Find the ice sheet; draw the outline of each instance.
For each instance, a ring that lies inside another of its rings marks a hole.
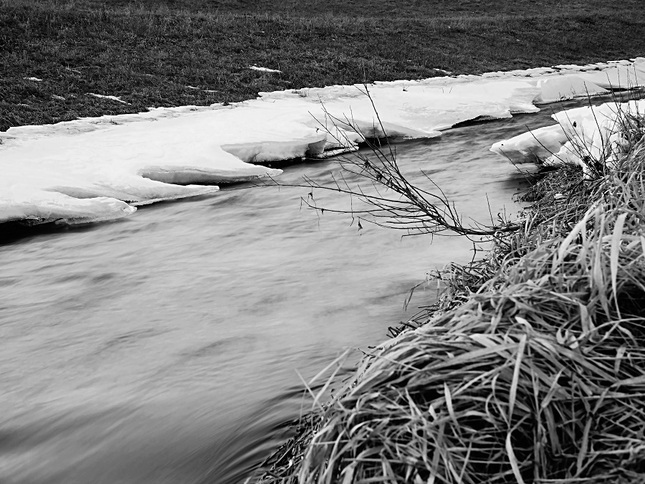
[[[540,92],[534,99],[535,103],[542,104],[551,103],[579,97],[593,97],[609,93],[609,91],[588,79],[579,76],[571,75],[558,76],[539,80],[538,85]]]
[[[5,171],[0,181],[0,222],[15,220],[21,206],[25,217],[32,222],[68,221],[72,223],[108,220],[110,214],[101,208],[94,221],[90,216],[80,217],[67,210],[66,202],[73,208],[79,204],[75,200],[109,197],[115,202],[120,201],[140,204],[214,193],[218,186],[202,186],[250,180],[266,176],[277,176],[281,171],[245,163],[233,155],[223,150],[212,133],[213,127],[203,120],[184,117],[175,117],[153,123],[136,123],[108,126],[74,135],[58,134],[32,139],[13,139],[15,143],[0,152],[0,164]],[[28,194],[34,200],[32,206],[24,203],[30,199],[20,193]],[[124,212],[116,210],[114,218],[120,218]],[[46,210],[36,210],[40,205],[47,206]],[[82,205],[92,208],[85,200]]]
[[[608,88],[633,88],[645,85],[645,58],[586,66],[559,66],[472,76],[445,77],[414,81],[377,82],[368,86],[332,86],[261,94],[257,99],[229,105],[153,109],[146,113],[83,119],[54,125],[12,128],[6,133],[0,133],[0,221],[28,220],[34,223],[54,221],[74,223],[119,218],[132,212],[134,205],[198,195],[213,194],[219,184],[279,175],[280,171],[261,166],[274,161],[307,157],[324,157],[337,152],[354,150],[365,137],[414,138],[441,136],[441,131],[470,120],[507,118],[516,113],[537,112],[539,104],[582,96],[606,94]],[[505,141],[498,151],[521,158],[559,152],[567,141],[567,133],[560,128],[545,128],[519,139]]]
[[[642,117],[645,113],[645,100],[623,102],[610,102],[597,106],[587,106],[561,111],[552,115],[557,124],[519,135],[508,140],[500,141],[492,145],[491,150],[517,163],[533,162],[538,164],[553,165],[568,163],[582,166],[584,171],[588,171],[590,162],[612,163],[625,151],[626,140],[623,134],[626,125],[624,120],[631,116]]]
[[[134,212],[136,208],[124,202],[108,197],[99,197],[83,199],[68,196],[61,193],[40,191],[30,186],[15,185],[10,187],[3,187],[3,192],[0,198],[0,222],[19,221],[30,224],[51,223],[76,224],[114,220],[127,216]]]
[[[597,64],[583,71],[580,76],[583,80],[592,82],[607,89],[631,89],[645,86],[645,58],[638,58],[632,63],[624,61],[620,62],[615,62],[608,66],[601,64]]]
[[[564,130],[558,125],[553,125],[529,131],[510,139],[497,142],[492,145],[490,150],[506,158],[513,163],[534,163],[539,164],[552,155],[560,150],[567,140]]]

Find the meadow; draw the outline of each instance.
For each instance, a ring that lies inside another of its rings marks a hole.
[[[439,75],[473,73],[570,63],[578,64],[634,57],[645,53],[645,15],[639,0],[628,0],[610,4],[603,0],[486,1],[406,0],[313,1],[173,0],[0,0],[0,131],[19,125],[51,123],[96,115],[140,112],[150,107],[235,102],[256,97],[259,92],[380,80],[421,79]],[[276,69],[281,73],[269,73],[248,69],[254,65]],[[122,102],[92,95],[117,96]]]

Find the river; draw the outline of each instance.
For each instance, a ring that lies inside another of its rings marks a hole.
[[[361,231],[348,215],[315,212],[302,204],[307,188],[242,185],[227,186],[214,196],[143,207],[132,216],[118,222],[29,234],[0,244],[0,388],[0,482],[7,484],[232,484],[242,482],[252,469],[287,437],[286,424],[308,408],[311,400],[303,393],[303,384],[348,348],[366,349],[387,338],[387,328],[412,316],[417,306],[433,302],[438,295],[435,282],[418,287],[406,312],[403,304],[411,288],[451,261],[465,262],[472,257],[471,243],[456,237],[402,237],[402,233],[363,223]],[[515,167],[487,150],[491,143],[549,123],[548,113],[459,127],[446,132],[441,139],[396,144],[399,163],[415,183],[428,185],[422,169],[444,190],[465,218],[489,221],[489,204],[495,214],[504,208],[511,217],[520,209],[512,200],[524,176]],[[279,181],[285,185],[302,183],[303,175],[324,184],[339,173],[335,159],[287,166]],[[341,195],[316,191],[320,205],[339,203]]]

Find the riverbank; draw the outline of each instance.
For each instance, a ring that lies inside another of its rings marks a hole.
[[[1,38],[8,74],[2,78],[2,127],[53,122],[90,115],[138,112],[148,107],[228,102],[255,97],[258,91],[402,78],[412,79],[452,73],[493,71],[498,69],[627,58],[642,54],[643,23],[640,5],[628,2],[608,8],[588,2],[559,8],[546,15],[523,3],[509,12],[450,11],[437,20],[429,12],[417,16],[412,8],[400,22],[387,17],[388,9],[357,19],[342,11],[320,11],[312,18],[297,9],[277,13],[228,10],[205,12],[194,2],[178,11],[167,5],[150,10],[141,6],[113,5],[98,8],[94,2],[40,2],[37,6],[1,3],[6,34]],[[315,480],[321,471],[333,481],[373,476],[373,467],[360,467],[365,463],[404,470],[403,479],[429,480],[434,473],[412,464],[429,447],[458,451],[455,455],[425,453],[437,459],[446,480],[464,478],[474,464],[476,473],[499,466],[499,479],[539,478],[532,455],[540,462],[559,457],[552,470],[582,476],[600,468],[601,473],[639,451],[629,444],[640,440],[637,434],[618,452],[598,453],[597,449],[616,436],[597,423],[599,413],[608,402],[617,406],[606,413],[628,428],[642,428],[637,415],[626,413],[629,406],[638,407],[640,390],[599,394],[597,377],[615,373],[612,385],[640,386],[640,380],[628,380],[639,371],[640,350],[614,338],[616,329],[623,332],[642,312],[636,287],[636,301],[626,325],[609,317],[617,309],[607,288],[618,288],[622,262],[632,269],[621,257],[620,243],[612,243],[620,219],[621,232],[630,219],[604,212],[590,216],[605,233],[581,236],[582,243],[598,239],[609,243],[608,254],[581,247],[574,253],[556,251],[560,265],[548,266],[553,259],[542,258],[545,246],[500,238],[500,254],[508,257],[508,272],[498,272],[494,261],[487,270],[456,269],[458,274],[480,278],[475,284],[467,277],[463,298],[476,289],[484,296],[425,325],[434,337],[415,340],[412,334],[402,365],[417,364],[416,354],[466,355],[425,369],[473,377],[464,387],[450,378],[430,392],[425,371],[413,379],[383,366],[370,382],[354,382],[339,401],[346,408],[368,405],[368,399],[378,393],[392,396],[387,402],[376,401],[367,414],[349,412],[333,418],[342,424],[359,422],[357,440],[343,441],[342,432],[328,422],[319,439],[333,438],[342,447],[313,446],[305,453],[293,452],[294,462],[306,455],[300,471]],[[499,289],[511,274],[526,272],[525,262],[536,274],[531,280],[572,284],[561,307],[561,286],[549,286],[536,292],[488,293],[485,289]],[[545,203],[538,211],[559,216],[563,199],[569,201],[571,187],[554,190],[537,198]],[[569,278],[569,264],[581,255],[607,263],[597,272]],[[539,219],[526,225],[544,230],[577,225],[578,218]],[[476,338],[457,324],[485,310],[491,315],[482,327],[474,326]],[[577,172],[573,187],[584,186],[585,199],[570,206],[582,211],[601,191],[590,191]],[[418,418],[417,410],[424,404],[432,416],[435,433],[427,433],[428,419]],[[599,337],[612,343],[609,348],[595,346],[598,331],[590,326],[590,321],[609,331]],[[526,301],[546,301],[549,319],[536,312]],[[576,356],[582,342],[589,350],[599,367]],[[588,280],[604,288],[603,297],[585,293]],[[538,409],[538,427],[525,427],[536,414],[524,411],[532,404]],[[380,448],[371,438],[387,431],[393,432]],[[534,448],[516,436],[533,429]],[[350,461],[349,467],[321,469],[320,464]],[[411,415],[378,412],[407,405]],[[419,446],[408,446],[414,455],[397,454],[414,437]],[[524,322],[538,325],[540,333],[527,332]],[[514,256],[526,252],[535,255],[521,263]],[[286,465],[288,479],[295,479],[294,465]],[[577,391],[588,396],[573,403],[571,396]],[[541,364],[545,362],[558,370],[549,375]],[[387,346],[380,355],[390,356],[397,350]],[[485,404],[471,414],[471,401]],[[551,334],[539,325],[564,329]],[[486,446],[482,452],[474,449],[480,438]],[[498,398],[499,392],[508,391],[508,401]],[[565,415],[559,428],[553,417]],[[503,333],[487,333],[493,325]],[[525,363],[539,361],[525,370]],[[407,428],[399,419],[414,424]]]
[[[468,74],[560,64],[580,64],[635,57],[645,52],[645,18],[639,0],[628,0],[609,6],[601,0],[562,2],[555,0],[541,2],[496,0],[491,2],[434,0],[429,2],[376,0],[315,2],[281,2],[270,0],[258,2],[190,0],[179,4],[171,0],[110,1],[92,0],[0,0],[0,65],[0,131],[14,126],[60,122],[88,116],[144,112],[147,108],[234,102],[257,97],[258,92],[401,79],[418,79],[451,74]]]
[[[645,334],[642,329],[645,311],[645,144],[642,112],[624,112],[620,118],[621,146],[603,159],[585,159],[587,166],[566,165],[538,180],[523,197],[529,204],[516,233],[496,236],[493,250],[488,258],[463,267],[455,266],[443,276],[449,287],[440,303],[415,317],[410,325],[418,329],[404,331],[366,356],[354,375],[340,387],[326,405],[318,407],[301,422],[296,435],[267,461],[261,483],[384,482],[557,482],[564,483],[639,482],[643,479],[642,461],[645,454],[642,402],[645,392]]]

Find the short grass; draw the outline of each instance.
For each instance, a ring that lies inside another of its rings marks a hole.
[[[645,54],[645,15],[639,0],[626,0],[610,5],[604,0],[571,1],[435,0],[282,1],[274,0],[140,0],[134,3],[123,0],[0,0],[0,131],[16,125],[51,123],[79,117],[142,111],[149,107],[238,101],[256,97],[258,92],[370,81],[425,78],[441,74],[436,68],[459,74],[567,63],[582,63],[632,57]],[[248,69],[252,64],[281,70],[281,74],[269,74]],[[126,103],[91,96],[87,93],[118,96]]]

